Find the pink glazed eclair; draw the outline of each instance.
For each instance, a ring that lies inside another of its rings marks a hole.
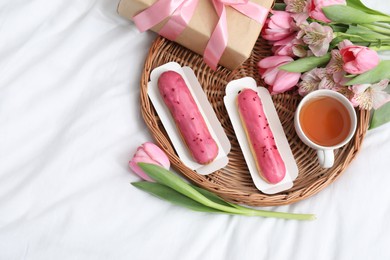
[[[218,148],[217,144],[210,133],[204,119],[183,78],[179,73],[172,71],[166,71],[159,76],[158,83],[159,91],[174,120],[185,143],[196,162],[200,164],[209,164],[218,156]]]
[[[260,175],[266,182],[273,184],[279,183],[285,177],[286,171],[286,167],[277,147],[266,116],[263,109],[263,105],[256,91],[246,88],[239,93],[237,97],[237,103],[239,114],[245,130],[248,141]]]

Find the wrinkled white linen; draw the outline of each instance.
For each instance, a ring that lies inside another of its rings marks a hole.
[[[318,220],[307,222],[199,213],[178,207],[153,197],[131,186],[130,182],[139,180],[128,168],[127,163],[137,146],[146,141],[152,141],[140,114],[139,101],[139,83],[144,60],[155,34],[150,32],[140,34],[132,23],[118,16],[116,12],[118,1],[100,0],[66,1],[24,0],[4,1],[0,2],[0,259],[134,259],[324,259],[390,259],[390,221],[390,181],[388,156],[390,152],[390,123],[367,133],[360,152],[344,174],[335,182],[313,197],[292,205],[268,208],[273,210],[301,213],[316,213]],[[379,10],[390,12],[390,4],[386,1],[366,0],[367,4]]]

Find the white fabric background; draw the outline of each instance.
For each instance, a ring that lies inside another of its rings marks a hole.
[[[315,196],[293,205],[268,208],[273,210],[301,213],[316,213],[318,220],[310,222],[303,222],[261,218],[206,214],[189,211],[155,198],[131,186],[130,182],[138,180],[126,165],[139,144],[152,140],[140,115],[139,100],[139,82],[144,60],[155,34],[149,32],[140,34],[132,23],[118,16],[116,12],[117,0],[56,0],[0,0],[0,259],[186,259],[390,259],[390,181],[388,156],[390,152],[390,123],[368,132],[357,158],[337,181]],[[390,5],[388,1],[365,0],[370,6],[390,13]]]

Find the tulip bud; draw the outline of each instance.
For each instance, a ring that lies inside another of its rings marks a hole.
[[[346,5],[346,0],[313,0],[309,1],[309,16],[314,19],[327,23],[331,22],[325,15],[322,10],[323,7],[334,5]]]
[[[379,64],[380,60],[377,52],[364,46],[359,46],[351,45],[341,49],[340,52],[343,62],[343,69],[347,72],[351,74],[361,74],[370,70],[377,66]]]
[[[129,163],[129,167],[138,175],[143,179],[149,181],[153,181],[137,164],[140,162],[154,164],[165,168],[168,170],[170,167],[170,163],[169,159],[165,153],[159,147],[152,143],[146,142],[136,149],[137,150],[132,159]]]
[[[293,18],[289,12],[281,11],[272,11],[272,16],[266,20],[263,31],[262,32],[262,37],[267,40],[272,41],[278,41],[286,38],[292,35],[295,31]]]
[[[284,92],[296,86],[300,78],[301,73],[291,72],[285,71],[278,69],[278,67],[293,61],[293,58],[286,56],[270,56],[263,59],[257,64],[258,66],[259,72],[262,78],[266,84],[270,86],[270,90],[271,94],[276,94]]]

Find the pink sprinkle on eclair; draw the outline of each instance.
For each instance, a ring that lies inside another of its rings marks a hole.
[[[217,144],[210,133],[203,117],[183,78],[179,73],[172,71],[166,71],[160,75],[158,82],[158,86],[160,94],[169,110],[180,132],[181,136],[196,162],[200,164],[208,164],[216,158],[218,154],[218,148]]]
[[[285,164],[280,154],[275,141],[266,116],[263,109],[263,105],[256,91],[249,89],[244,89],[237,95],[237,103],[239,114],[245,130],[248,141],[260,175],[263,179],[269,183],[274,184],[279,183],[285,177],[286,171]]]

